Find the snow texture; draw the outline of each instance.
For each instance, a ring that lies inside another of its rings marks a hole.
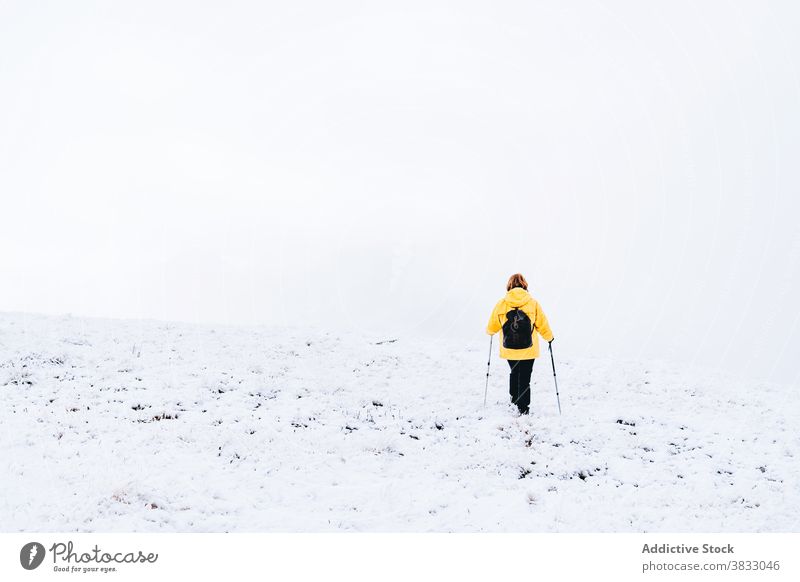
[[[507,365],[494,356],[487,408],[483,407],[487,338],[479,332],[471,343],[322,331],[303,335],[284,329],[0,314],[0,469],[0,523],[3,531],[212,531],[398,531],[669,532],[800,531],[798,467],[800,413],[795,389],[762,383],[744,383],[712,373],[665,364],[568,359],[558,361],[563,416],[558,416],[549,359],[535,362],[531,416],[519,418],[507,401]]]

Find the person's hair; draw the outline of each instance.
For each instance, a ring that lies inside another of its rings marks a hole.
[[[507,292],[516,287],[520,287],[526,290],[528,289],[528,284],[526,280],[522,274],[516,273],[509,278],[507,285]]]

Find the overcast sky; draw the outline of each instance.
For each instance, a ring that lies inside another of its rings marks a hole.
[[[480,335],[510,273],[523,272],[549,315],[557,341],[568,354],[696,362],[778,381],[798,382],[800,269],[800,5],[790,2],[450,2],[3,2],[0,8],[0,310],[212,322],[290,324],[299,317],[327,328],[355,327],[376,335]]]

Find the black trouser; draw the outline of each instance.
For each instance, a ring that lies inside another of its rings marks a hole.
[[[518,406],[521,413],[528,413],[530,402],[530,382],[533,366],[535,359],[529,359],[527,360],[508,360],[511,371],[510,373],[509,390],[512,403]]]

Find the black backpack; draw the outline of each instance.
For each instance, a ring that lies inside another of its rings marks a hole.
[[[506,313],[507,319],[502,327],[503,331],[503,347],[509,349],[524,349],[532,346],[532,333],[533,331],[531,321],[527,314],[517,307]]]

